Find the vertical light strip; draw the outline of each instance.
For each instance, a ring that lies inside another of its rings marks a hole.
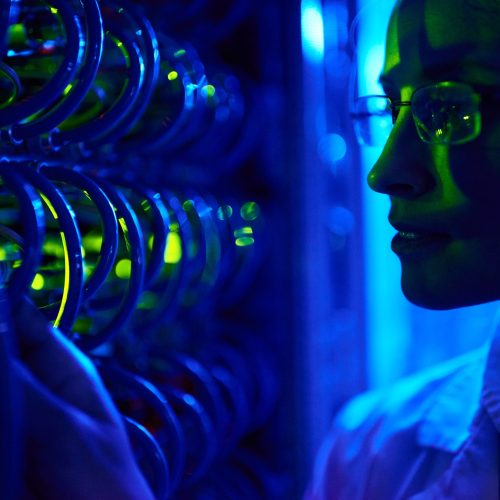
[[[298,321],[303,325],[302,338],[297,340],[297,364],[303,372],[300,390],[304,404],[304,418],[308,429],[302,444],[305,466],[309,468],[320,444],[329,429],[332,391],[325,390],[325,385],[332,379],[324,374],[330,369],[330,351],[324,346],[331,345],[332,332],[330,326],[332,287],[329,265],[330,257],[325,220],[328,204],[327,182],[328,171],[318,154],[318,140],[326,135],[325,77],[324,58],[325,53],[324,22],[321,0],[301,0],[302,77],[303,113],[302,145],[304,154],[299,176],[294,183],[300,214],[300,222],[294,243],[296,252],[300,259],[300,291],[300,309],[297,313]]]
[[[302,49],[304,57],[308,62],[318,64],[323,62],[325,46],[324,33],[324,26],[322,8],[321,2],[314,0],[303,0],[301,6]]]
[[[364,210],[367,334],[367,363],[368,385],[373,388],[387,385],[401,376],[405,368],[411,332],[409,313],[409,306],[400,289],[400,266],[397,258],[390,249],[390,242],[395,232],[388,223],[389,201],[387,197],[370,191],[366,184],[366,176],[382,151],[374,148],[364,148],[362,152],[363,172],[362,187]],[[360,0],[361,15],[358,34],[358,83],[359,95],[363,95],[382,92],[377,82],[383,64],[386,28],[394,0],[380,0],[375,3],[371,0]]]

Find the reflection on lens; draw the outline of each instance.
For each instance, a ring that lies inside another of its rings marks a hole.
[[[474,139],[481,133],[481,116],[479,108],[480,98],[469,85],[453,82],[443,82],[438,84],[422,88],[415,92],[412,101],[412,108],[419,135],[425,142],[443,144],[461,144]]]
[[[390,100],[386,97],[382,96],[366,96],[356,100],[351,116],[353,120],[354,128],[358,141],[362,145],[376,147],[381,147],[386,143],[393,126],[392,112]]]

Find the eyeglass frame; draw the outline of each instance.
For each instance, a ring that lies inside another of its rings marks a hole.
[[[424,85],[414,90],[411,96],[410,100],[397,100],[385,94],[371,94],[364,96],[359,96],[356,100],[371,98],[383,98],[389,101],[392,114],[392,124],[395,125],[400,107],[410,106],[411,113],[417,130],[417,134],[422,141],[427,144],[456,145],[467,143],[472,141],[478,138],[482,131],[482,119],[484,114],[481,108],[483,104],[495,100],[500,102],[500,89],[493,91],[491,86],[479,86],[457,81],[444,80],[444,81]],[[452,142],[435,142],[425,140],[421,135],[417,124],[415,121],[418,117],[415,116],[414,112],[411,108],[415,94],[421,90],[433,87],[437,87],[446,84],[457,85],[468,88],[471,92],[471,97],[477,99],[478,110],[480,114],[481,121],[480,124],[481,128],[478,134],[471,138],[465,141],[456,143]],[[362,115],[351,111],[350,115],[352,119],[353,117]],[[386,144],[390,134],[389,135],[384,145]]]

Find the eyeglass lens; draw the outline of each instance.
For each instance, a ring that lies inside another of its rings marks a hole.
[[[443,82],[439,84],[421,88],[414,93],[411,103],[413,117],[419,137],[426,143],[456,145],[468,142],[476,138],[481,132],[481,114],[479,108],[479,97],[470,86],[458,83]],[[386,143],[393,126],[393,116],[397,116],[399,108],[398,104],[392,102],[388,97],[378,96],[368,96],[357,99],[352,115],[356,134],[360,144],[370,146],[381,147]]]

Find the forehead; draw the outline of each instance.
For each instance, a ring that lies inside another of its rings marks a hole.
[[[500,31],[497,23],[500,19],[500,2],[495,8],[495,0],[489,10],[479,8],[480,0],[399,0],[393,12],[388,30],[386,56],[384,75],[388,76],[400,86],[411,85],[417,80],[432,80],[440,74],[459,72],[468,81],[487,84],[500,82]]]

